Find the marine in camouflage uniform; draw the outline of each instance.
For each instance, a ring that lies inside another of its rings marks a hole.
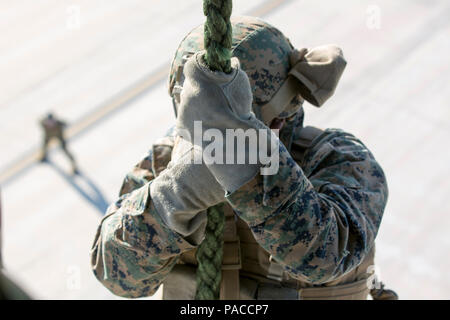
[[[296,50],[285,36],[274,27],[256,18],[241,17],[232,19],[233,31],[233,56],[239,59],[241,68],[247,74],[253,95],[252,109],[257,118],[269,126],[277,122],[285,123],[279,133],[279,169],[276,175],[257,175],[233,192],[227,192],[225,210],[226,219],[224,253],[224,272],[237,272],[239,281],[230,293],[231,277],[224,276],[221,299],[366,299],[369,292],[370,268],[374,263],[374,243],[382,218],[388,195],[386,179],[382,169],[366,146],[354,136],[341,130],[303,127],[303,98],[319,107],[332,95],[345,65],[341,51],[333,46],[309,50],[305,49]],[[154,144],[146,157],[139,162],[125,178],[117,201],[109,207],[97,231],[91,253],[91,264],[95,275],[102,284],[117,295],[133,298],[153,295],[164,282],[163,299],[193,299],[195,292],[196,249],[202,238],[202,227],[196,230],[200,237],[187,236],[174,228],[163,212],[157,210],[161,201],[157,193],[152,192],[152,187],[169,174],[172,153],[176,139],[176,130],[169,130],[167,135]],[[173,99],[176,112],[180,109],[180,89],[184,81],[183,67],[189,56],[203,49],[203,26],[198,26],[182,41],[173,61],[169,81],[169,91]],[[200,182],[192,180],[192,185]]]
[[[73,172],[75,175],[78,171],[75,160],[73,156],[69,151],[67,147],[66,141],[64,137],[64,128],[66,127],[66,123],[62,121],[55,118],[51,112],[45,118],[40,121],[40,124],[44,131],[44,136],[42,145],[41,156],[40,161],[43,162],[47,160],[47,155],[48,145],[52,139],[58,140],[60,144],[63,151],[69,159],[71,163]]]

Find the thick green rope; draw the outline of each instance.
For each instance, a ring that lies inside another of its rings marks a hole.
[[[206,17],[206,21],[204,25],[204,46],[206,50],[205,60],[210,69],[214,71],[222,71],[226,73],[231,73],[231,64],[232,28],[230,18],[232,11],[232,0],[204,0],[203,5],[203,10]]]
[[[205,234],[205,238],[198,248],[196,257],[198,262],[196,299],[201,300],[208,300],[219,299],[222,267],[223,249],[223,233],[225,222],[225,218],[223,208],[223,204],[220,204],[208,209],[207,218],[207,224]],[[232,29],[230,18],[232,10],[232,0],[204,0],[203,5],[203,10],[206,17],[206,21],[204,25],[204,46],[206,50],[205,61],[209,68],[214,71],[221,71],[227,73],[231,73],[231,61]]]
[[[221,274],[223,251],[223,234],[225,218],[223,211],[223,204],[220,204],[208,209],[206,230],[205,234],[205,238],[199,247],[198,246],[196,257],[198,262],[198,266],[196,275],[197,279],[197,283],[196,300],[219,300],[221,278]]]

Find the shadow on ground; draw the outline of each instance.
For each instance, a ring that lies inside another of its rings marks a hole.
[[[66,172],[60,167],[55,163],[50,160],[47,160],[46,163],[52,167],[56,172],[64,178],[69,185],[73,188],[84,198],[99,211],[102,216],[104,214],[109,204],[105,198],[102,193],[96,185],[82,170],[78,169],[78,173],[75,175],[70,174]]]

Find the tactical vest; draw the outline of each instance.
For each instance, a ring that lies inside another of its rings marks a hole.
[[[289,275],[280,264],[273,260],[270,254],[257,243],[248,225],[235,214],[231,206],[226,203],[225,208],[224,248],[223,252],[222,277],[220,298],[226,300],[263,300],[272,299],[295,300],[300,299],[305,300],[318,299],[322,300],[333,299],[340,300],[367,299],[369,292],[369,267],[374,265],[374,247],[358,267],[338,279],[320,286],[311,284],[304,280],[294,278]],[[195,299],[197,262],[195,256],[195,249],[182,254],[177,265],[173,269],[164,282],[163,293],[163,300],[190,300]],[[299,139],[293,143],[291,154],[298,163],[302,161],[304,152],[323,131],[313,127],[306,127],[301,130]]]

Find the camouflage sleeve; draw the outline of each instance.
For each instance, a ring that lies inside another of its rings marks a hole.
[[[178,234],[167,227],[157,213],[152,203],[149,190],[154,177],[151,170],[151,155],[139,163],[126,177],[122,186],[119,199],[109,207],[97,231],[91,253],[91,264],[95,275],[102,284],[115,294],[123,297],[134,298],[153,295],[177,261],[180,254],[185,251],[194,248]]]
[[[301,280],[316,284],[326,283],[350,271],[361,263],[372,247],[379,227],[387,200],[388,191],[384,173],[367,148],[352,135],[336,130],[327,130],[310,149],[305,155],[305,161],[299,166],[292,158],[284,146],[280,145],[280,168],[278,174],[270,176],[258,176],[227,198],[240,217],[248,223],[256,239],[292,276]]]

